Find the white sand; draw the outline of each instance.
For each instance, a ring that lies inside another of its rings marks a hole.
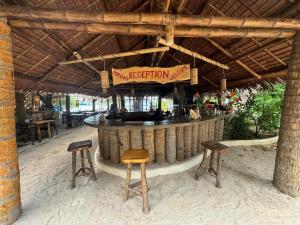
[[[63,135],[47,140],[35,147],[27,146],[20,149],[21,190],[23,214],[16,224],[40,225],[55,224],[63,225],[74,224],[86,225],[95,224],[131,225],[154,224],[186,225],[191,224],[223,225],[240,224],[300,225],[300,198],[295,199],[278,192],[271,184],[275,155],[274,146],[260,146],[232,147],[230,152],[224,157],[222,182],[224,187],[220,189],[214,188],[214,178],[205,174],[198,182],[193,180],[193,170],[177,174],[157,177],[148,180],[150,190],[149,195],[151,210],[149,215],[143,215],[142,210],[142,200],[137,196],[129,199],[126,203],[122,203],[122,187],[124,183],[124,179],[97,170],[98,181],[96,182],[87,177],[80,177],[76,179],[77,185],[75,189],[70,189],[71,167],[71,154],[66,151],[68,144],[73,141],[88,139],[93,139],[93,143],[97,146],[97,132],[95,128],[85,127],[67,131]]]

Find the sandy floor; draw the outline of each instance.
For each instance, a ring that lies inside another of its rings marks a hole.
[[[23,214],[16,224],[40,225],[55,224],[63,225],[74,224],[90,225],[95,224],[131,225],[154,224],[186,225],[191,224],[219,225],[244,224],[300,225],[300,198],[294,199],[277,191],[271,184],[275,155],[274,146],[265,146],[232,147],[230,152],[225,156],[223,166],[223,189],[214,188],[214,178],[205,174],[198,182],[193,180],[193,170],[177,174],[153,178],[148,181],[151,190],[149,194],[151,209],[150,215],[143,215],[141,200],[138,196],[131,198],[126,203],[122,203],[122,188],[124,180],[97,170],[97,183],[87,177],[78,177],[76,189],[70,190],[71,164],[71,154],[65,151],[70,142],[87,139],[93,139],[93,144],[97,144],[97,129],[85,127],[73,130],[65,131],[64,135],[48,140],[43,140],[42,144],[34,147],[26,146],[20,150],[21,188]]]

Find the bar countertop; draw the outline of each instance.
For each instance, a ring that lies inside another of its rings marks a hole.
[[[114,128],[123,127],[133,128],[138,127],[150,127],[154,126],[154,127],[158,126],[167,127],[174,125],[181,125],[189,124],[195,122],[199,122],[212,119],[223,118],[229,115],[227,114],[224,115],[216,116],[209,115],[211,116],[207,115],[202,116],[200,120],[175,119],[168,120],[154,121],[123,121],[120,119],[114,120],[110,120],[106,119],[102,122],[100,122],[99,117],[100,115],[91,116],[85,119],[84,122],[87,125],[95,128],[104,127],[110,127]]]

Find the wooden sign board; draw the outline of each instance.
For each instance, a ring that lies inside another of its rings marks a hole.
[[[147,82],[155,82],[163,84],[179,81],[187,80],[190,79],[190,65],[185,63],[184,65],[180,65],[172,67],[165,68],[159,67],[133,67],[122,69],[116,69],[112,68],[113,85],[136,82],[140,83]]]

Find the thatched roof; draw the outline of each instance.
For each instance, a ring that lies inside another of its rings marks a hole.
[[[42,90],[60,92],[73,92],[95,94],[99,93],[99,84],[94,82],[99,80],[97,72],[103,70],[103,63],[99,61],[91,62],[90,68],[84,64],[58,65],[58,62],[70,59],[76,59],[72,52],[77,51],[82,57],[95,56],[141,49],[155,46],[156,42],[156,36],[127,35],[70,31],[62,31],[16,28],[12,25],[14,67],[16,78],[16,89]],[[210,16],[270,18],[299,18],[300,2],[293,0],[209,0],[178,0],[164,1],[170,4],[169,7],[163,5],[163,1],[153,0],[144,1],[140,0],[76,0],[72,1],[44,0],[0,0],[2,6],[12,5],[43,9],[78,10],[92,10],[120,12],[167,12],[176,14]],[[231,68],[225,72],[229,86],[237,86],[258,80],[251,73],[253,72],[263,77],[265,73],[272,79],[277,76],[269,73],[278,72],[281,77],[285,74],[282,70],[286,70],[292,43],[291,38],[229,38],[175,37],[175,43],[222,63],[226,64]],[[105,63],[109,72],[112,67],[119,68],[134,66],[144,66],[155,65],[165,67],[185,63],[193,64],[193,58],[176,50],[172,49],[162,55],[156,53],[156,58],[149,54],[109,60]],[[199,90],[213,88],[223,76],[221,68],[196,59],[196,64],[199,69]],[[216,48],[210,40],[212,40],[229,54]],[[237,60],[245,64],[250,71],[242,67]]]

